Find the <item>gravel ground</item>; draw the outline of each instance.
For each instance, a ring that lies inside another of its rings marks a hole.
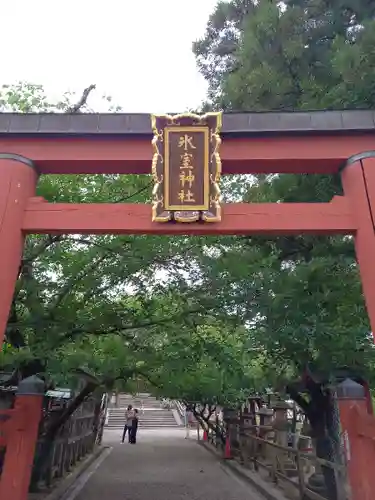
[[[224,467],[208,452],[199,446],[193,438],[188,440],[184,440],[184,432],[152,432],[144,431],[139,433],[136,445],[120,444],[120,433],[107,433],[106,438],[107,444],[114,446],[112,451],[91,476],[74,500],[258,500],[262,500],[247,484],[242,482]]]

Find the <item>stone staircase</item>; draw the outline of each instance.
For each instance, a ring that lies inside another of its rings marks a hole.
[[[146,428],[152,429],[159,428],[164,428],[177,427],[178,425],[174,416],[174,411],[162,408],[160,403],[155,397],[142,393],[134,396],[127,394],[120,394],[118,400],[118,406],[116,407],[112,404],[108,410],[108,422],[106,426],[109,429],[119,429],[124,427],[124,418],[125,412],[129,404],[138,409],[139,421],[139,429]]]

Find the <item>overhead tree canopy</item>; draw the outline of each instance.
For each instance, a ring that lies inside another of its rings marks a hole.
[[[236,389],[273,384],[281,373],[289,378],[309,362],[325,370],[344,365],[363,365],[371,376],[373,363],[368,321],[364,307],[351,238],[286,237],[273,239],[233,237],[201,238],[138,236],[37,236],[28,238],[7,332],[8,346],[2,352],[2,364],[41,362],[33,365],[64,379],[71,370],[79,367],[89,369],[99,376],[116,378],[124,365],[136,368],[160,384],[169,394],[187,391],[188,384],[166,385],[170,369],[177,369],[170,359],[184,359],[183,345],[188,351],[189,377],[210,379],[214,373],[221,384],[223,369]],[[357,2],[343,10],[340,2],[331,2],[323,8],[320,2],[289,1],[282,9],[276,1],[234,0],[230,2],[220,2],[210,18],[204,38],[193,45],[198,64],[210,87],[208,106],[228,110],[291,110],[332,107],[371,107],[373,103],[372,78],[366,61],[372,61],[373,9],[369,2]],[[49,201],[86,202],[150,202],[151,180],[148,176],[44,176],[39,184],[38,193]],[[225,197],[250,201],[327,201],[341,190],[339,179],[323,176],[257,176],[246,186],[243,178],[225,181]],[[38,110],[79,112],[89,109],[86,103],[65,95],[60,103],[50,103],[41,86],[18,84],[2,88],[0,106],[25,112]],[[209,349],[200,352],[192,338],[203,335],[202,325],[210,324],[212,317],[222,332],[236,331],[237,347],[213,336]],[[229,358],[235,356],[238,372],[230,374],[226,363],[211,354],[212,344]],[[162,336],[164,348],[159,353],[155,346]],[[247,357],[238,357],[238,350],[245,352]],[[212,392],[207,385],[205,398]]]
[[[352,237],[330,237],[294,236],[277,238],[239,237],[226,241],[226,246],[213,260],[210,266],[202,266],[226,299],[237,311],[249,331],[248,342],[250,349],[258,353],[263,379],[272,387],[286,390],[305,412],[317,442],[316,452],[319,457],[334,461],[339,432],[335,422],[335,404],[330,386],[339,368],[349,368],[368,378],[374,388],[374,348],[362,294]],[[209,20],[204,37],[193,44],[198,66],[209,85],[208,99],[202,108],[229,111],[292,111],[318,109],[375,108],[373,76],[375,31],[374,4],[366,0],[343,2],[339,0],[290,0],[286,2],[271,0],[233,0],[218,3]],[[321,175],[290,175],[254,176],[241,180],[242,188],[237,190],[237,199],[253,202],[325,202],[342,192],[339,178]],[[336,499],[336,483],[331,470],[322,468],[329,498]]]
[[[244,385],[242,346],[247,338],[232,309],[216,297],[216,289],[202,271],[201,266],[210,265],[210,240],[206,238],[143,236],[117,236],[41,235],[28,236],[0,361],[4,370],[18,369],[17,376],[24,377],[36,372],[54,383],[76,383],[80,373],[90,373],[107,386],[121,385],[129,390],[135,389],[134,377],[145,377],[154,392],[169,396],[221,401],[237,401]],[[151,177],[107,175],[51,175],[42,177],[38,185],[38,194],[50,202],[151,202]],[[93,86],[88,87],[80,99],[65,95],[61,103],[49,103],[42,87],[21,83],[1,89],[0,102],[6,110],[23,111],[81,112],[89,109],[86,101]]]
[[[291,0],[287,2],[236,0],[219,3],[210,17],[204,37],[193,44],[198,66],[209,84],[208,102],[204,106],[231,111],[254,111],[359,108],[375,108],[372,72],[373,49],[375,38],[374,5],[366,0],[343,3],[339,0],[325,2],[305,0]],[[208,272],[222,278],[223,287],[232,288],[232,303],[248,305],[242,309],[243,320],[251,323],[251,339],[256,348],[265,350],[267,362],[281,371],[293,369],[297,374],[308,362],[330,373],[340,366],[354,366],[366,371],[369,377],[373,372],[373,348],[356,264],[352,239],[348,237],[321,237],[302,236],[275,238],[235,238],[227,244],[226,252]],[[297,202],[328,201],[336,194],[342,194],[340,179],[331,176],[303,175],[254,176],[242,196],[245,201]]]
[[[251,391],[286,386],[305,411],[320,438],[326,435],[319,414],[329,409],[330,402],[322,387],[337,368],[348,366],[364,373],[374,385],[374,351],[351,238],[299,236],[273,238],[239,237],[75,236],[28,236],[0,360],[3,369],[18,368],[17,377],[40,373],[55,382],[72,383],[72,374],[88,372],[108,387],[121,381],[131,390],[133,377],[146,378],[155,393],[179,399],[226,405],[235,404]],[[272,0],[236,0],[219,2],[209,20],[205,36],[193,45],[199,69],[210,85],[204,108],[232,111],[304,110],[308,109],[375,108],[375,86],[372,69],[375,64],[375,5],[369,0],[290,0],[283,2]],[[225,181],[224,198],[254,202],[323,202],[342,192],[339,177],[311,175],[237,176]],[[84,175],[80,176],[44,176],[38,185],[38,195],[49,201],[82,202],[150,202],[152,181],[148,176]],[[81,112],[88,109],[89,86],[79,101],[66,94],[59,103],[50,103],[42,87],[22,83],[1,88],[0,108],[27,111]],[[315,380],[310,371],[304,387],[289,382],[302,373],[307,365],[326,375]],[[310,392],[311,400],[301,399],[301,389]],[[55,422],[49,429],[51,437],[60,423]],[[97,385],[89,382],[83,397]],[[330,458],[332,450],[328,449],[322,455]]]

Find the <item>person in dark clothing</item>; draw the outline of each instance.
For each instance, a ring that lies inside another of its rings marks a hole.
[[[130,434],[130,441],[128,441],[132,444],[136,444],[136,437],[138,426],[138,411],[136,408],[134,411],[134,417],[133,417],[131,429]]]
[[[135,412],[133,409],[132,405],[129,405],[126,412],[125,413],[125,422],[122,439],[122,443],[124,443],[125,437],[127,432],[128,432],[128,436],[129,444],[131,441],[131,431]]]

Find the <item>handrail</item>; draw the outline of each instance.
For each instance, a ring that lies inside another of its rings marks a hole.
[[[182,402],[178,400],[174,400],[175,405],[177,410],[181,417],[185,417],[185,413],[186,407]]]
[[[283,489],[289,486],[298,491],[300,499],[325,500],[323,496],[311,489],[307,482],[312,466],[314,469],[317,464],[333,470],[335,475],[338,489],[338,498],[342,500],[346,499],[346,468],[345,464],[331,462],[317,457],[314,453],[307,453],[297,447],[284,446],[276,442],[277,429],[273,428],[274,438],[270,439],[259,437],[259,431],[263,426],[254,425],[243,428],[238,421],[234,423],[229,423],[227,437],[230,443],[229,448],[231,457],[238,461],[241,465],[257,472],[265,471],[265,479],[271,480]],[[223,442],[218,441],[215,432],[211,429],[207,429],[207,444],[212,444],[216,449],[221,448],[221,452],[224,452]],[[287,462],[293,465],[296,475],[295,480],[286,473],[290,468]]]

